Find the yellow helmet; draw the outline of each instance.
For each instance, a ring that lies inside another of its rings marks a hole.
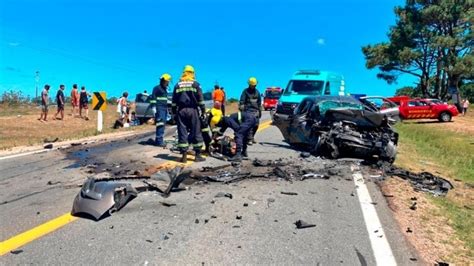
[[[221,110],[214,108],[212,108],[210,112],[211,114],[211,119],[210,124],[211,128],[214,128],[221,120],[223,116],[223,114]]]
[[[252,86],[256,86],[257,84],[258,83],[256,78],[254,77],[250,77],[248,81],[248,84]]]
[[[195,72],[194,67],[190,65],[186,65],[184,68],[183,72],[189,72],[193,73]]]
[[[165,80],[166,81],[170,81],[171,79],[171,75],[166,73],[164,74],[159,78]]]

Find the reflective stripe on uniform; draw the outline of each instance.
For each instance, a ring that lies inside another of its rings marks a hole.
[[[193,92],[197,92],[197,89],[192,87],[182,87],[184,88],[180,88],[176,89],[176,93],[186,92],[189,91]]]
[[[176,146],[180,148],[185,148],[189,147],[189,144],[187,143],[180,143]]]
[[[157,127],[165,126],[165,123],[163,122],[157,122],[156,124],[156,128]]]
[[[160,100],[159,101],[163,100],[167,100],[167,97],[156,97],[156,100]]]
[[[202,147],[204,144],[205,143],[201,142],[199,143],[193,144],[193,147],[198,148]]]
[[[238,123],[241,124],[242,120],[242,116],[240,110],[238,113]]]
[[[172,103],[172,106],[175,107],[176,105],[176,103]]]
[[[206,104],[202,101],[198,102],[198,105],[202,105]]]
[[[157,100],[150,100],[150,104],[151,102],[152,104],[157,102],[155,101]]]
[[[200,131],[205,132],[209,132],[209,128],[204,128]]]
[[[212,132],[219,132],[221,128],[220,127],[216,127],[212,129]]]

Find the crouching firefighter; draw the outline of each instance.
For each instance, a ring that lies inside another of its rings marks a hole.
[[[229,116],[221,116],[217,115],[211,118],[211,124],[210,122],[212,128],[219,128],[219,134],[223,134],[227,128],[231,128],[235,133],[234,139],[236,143],[236,152],[235,156],[230,159],[230,161],[240,161],[244,159],[248,158],[247,149],[247,143],[249,140],[249,134],[257,124],[257,120],[254,114],[249,112],[240,112],[232,114]]]
[[[221,103],[217,101],[215,102],[214,103],[213,108],[207,112],[206,112],[205,116],[201,116],[201,130],[205,146],[205,150],[207,154],[210,154],[211,150],[211,144],[213,140],[212,136],[220,129],[214,126],[216,121],[213,122],[212,119],[213,117],[217,117],[220,119],[223,115],[223,113],[221,109]],[[209,127],[211,123],[213,123],[213,127]]]
[[[172,100],[172,111],[176,118],[178,133],[178,148],[182,155],[181,162],[186,163],[187,161],[187,151],[189,147],[188,139],[192,145],[195,152],[195,161],[200,162],[206,160],[201,155],[201,151],[203,144],[203,139],[201,129],[201,119],[205,112],[205,108],[203,99],[202,90],[199,83],[195,79],[195,75],[194,68],[188,64],[184,69],[179,82],[175,85]]]
[[[167,93],[168,87],[171,77],[169,74],[163,74],[160,78],[160,84],[154,87],[152,93],[152,97],[150,103],[155,105],[155,110],[156,134],[155,141],[155,145],[161,147],[166,147],[164,140],[165,125],[166,123],[168,111],[167,108]]]

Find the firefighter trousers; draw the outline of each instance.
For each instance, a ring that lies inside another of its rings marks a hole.
[[[165,105],[157,105],[156,110],[155,116],[156,128],[155,145],[160,146],[164,145],[164,138],[165,126],[168,112],[167,110],[167,106]]]
[[[185,153],[188,149],[190,143],[195,151],[201,151],[203,144],[203,137],[201,131],[201,125],[199,116],[197,108],[182,108],[178,110],[177,118],[178,140],[178,147],[181,153]]]

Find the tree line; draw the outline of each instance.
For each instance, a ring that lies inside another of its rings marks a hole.
[[[440,98],[445,99],[449,96],[460,95],[460,87],[468,94],[462,97],[474,97],[472,89],[474,78],[474,57],[473,53],[474,39],[473,31],[474,25],[474,1],[470,0],[407,0],[404,6],[397,6],[394,10],[396,17],[395,25],[391,26],[388,33],[388,41],[361,47],[366,60],[366,67],[370,69],[378,68],[379,72],[377,76],[390,84],[395,83],[400,75],[411,75],[417,78],[419,84],[411,91],[425,97]],[[452,98],[456,104],[457,99]]]

